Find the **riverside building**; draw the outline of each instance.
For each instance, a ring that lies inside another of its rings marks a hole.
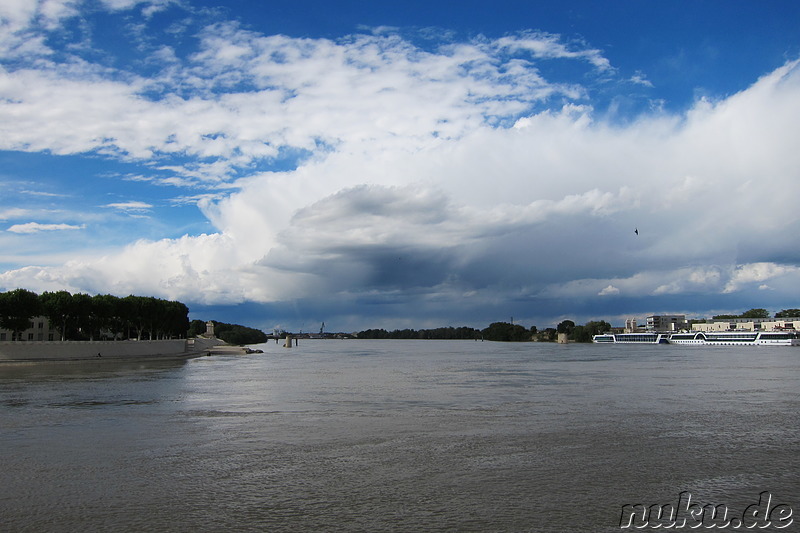
[[[767,319],[737,318],[712,320],[701,323],[692,323],[692,331],[712,332],[733,331],[747,331],[751,332],[762,331],[800,331],[800,317],[791,317],[793,318],[775,319],[771,318]]]
[[[0,341],[46,341],[61,340],[57,331],[51,327],[49,319],[43,316],[31,318],[28,328],[22,332],[16,333],[10,330],[0,328]]]

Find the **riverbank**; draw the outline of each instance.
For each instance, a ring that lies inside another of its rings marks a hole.
[[[228,346],[218,338],[194,338],[192,339],[180,339],[145,341],[130,340],[126,341],[30,341],[0,342],[0,363],[26,363],[64,361],[78,361],[135,360],[196,357],[219,352],[222,348],[241,348]]]
[[[230,345],[225,344],[221,345],[217,345],[205,350],[205,355],[244,355],[255,352],[249,351],[246,347],[235,345]]]

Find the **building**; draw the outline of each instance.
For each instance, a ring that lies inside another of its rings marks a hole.
[[[636,318],[629,318],[625,320],[624,333],[634,333],[644,331],[643,327],[638,326]]]
[[[11,330],[4,329],[0,329],[0,341],[47,341],[60,340],[60,336],[56,330],[50,326],[49,318],[42,316],[32,318],[27,329],[15,335]]]
[[[800,331],[800,318],[770,319],[733,318],[735,319],[721,319],[709,321],[702,323],[696,323],[692,325],[692,330],[707,332],[730,331],[783,331],[788,330]]]
[[[651,315],[646,318],[646,330],[653,332],[670,332],[684,330],[688,329],[688,324],[685,315]]]

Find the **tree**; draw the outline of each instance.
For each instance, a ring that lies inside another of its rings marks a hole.
[[[123,298],[124,317],[129,326],[136,330],[136,336],[137,340],[142,340],[142,336],[148,320],[146,305],[146,299],[139,296],[130,295]]]
[[[575,323],[570,320],[565,320],[557,325],[556,329],[558,333],[565,333],[570,336],[575,327]]]
[[[495,322],[481,332],[486,340],[506,342],[514,342],[531,341],[531,332],[522,326],[505,322]]]
[[[62,291],[53,292],[45,292],[39,297],[43,314],[48,318],[52,326],[59,330],[61,336],[61,342],[67,339],[67,324],[72,315],[72,295],[67,291]]]
[[[800,309],[785,309],[780,311],[775,314],[775,318],[795,318],[800,317]]]
[[[187,337],[196,337],[205,333],[206,331],[206,322],[196,319],[190,322],[187,333]]]
[[[183,338],[189,328],[188,307],[181,302],[164,300],[152,297],[131,296],[120,298],[109,294],[92,296],[81,293],[71,294],[67,291],[45,292],[40,296],[22,288],[6,293],[0,293],[0,327],[13,330],[13,337],[30,326],[30,318],[43,314],[48,318],[52,326],[60,330],[62,340],[73,339],[118,338],[124,331],[130,339],[130,328],[136,328],[139,341],[146,331],[150,339]]]
[[[426,329],[416,330],[407,328],[400,330],[395,330],[388,332],[383,329],[369,329],[357,333],[356,336],[362,339],[416,339],[431,340],[435,339],[440,340],[471,340],[479,338],[482,335],[480,331],[470,327],[464,326],[456,328],[449,326],[432,329]]]
[[[756,309],[751,309],[742,313],[741,318],[754,318],[761,319],[770,318],[770,315],[766,309],[760,308],[754,308]]]
[[[584,325],[576,325],[573,330],[569,336],[569,339],[576,342],[591,342],[591,334],[589,333]]]
[[[71,315],[75,321],[76,335],[80,338],[94,340],[93,335],[95,325],[94,321],[92,305],[92,296],[82,293],[76,293],[72,295]]]
[[[185,304],[177,301],[167,301],[161,303],[165,308],[165,321],[163,325],[163,336],[183,338],[190,326],[188,317],[189,309]]]
[[[609,322],[600,320],[602,321],[591,321],[587,322],[585,326],[591,330],[593,336],[594,335],[610,332],[612,328],[611,324]]]
[[[611,325],[605,321],[590,321],[582,326],[575,326],[571,338],[577,342],[591,342],[594,335],[605,333],[611,330]]]
[[[116,298],[110,295],[96,295],[91,297],[92,333],[92,337],[96,332],[99,339],[107,335],[113,328],[113,322],[115,310],[114,307],[114,301]]]
[[[540,341],[554,341],[558,333],[556,329],[550,327],[543,330],[537,333],[537,339]]]
[[[260,330],[236,324],[230,324],[214,321],[215,335],[227,343],[240,345],[249,344],[257,344],[266,342],[267,338],[266,334]]]
[[[17,289],[4,293],[0,293],[0,327],[11,330],[12,332],[12,339],[19,338],[20,333],[30,327],[30,320],[41,313],[41,307],[38,295],[25,289]]]

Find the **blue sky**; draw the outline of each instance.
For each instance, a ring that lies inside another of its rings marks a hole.
[[[196,318],[236,322],[263,328],[355,330],[373,327],[485,326],[501,319],[545,328],[567,318],[580,322],[602,318],[619,325],[626,318],[666,312],[700,316],[764,307],[772,311],[800,307],[800,225],[797,140],[800,127],[800,5],[793,1],[377,2],[158,0],[5,0],[0,7],[0,288],[149,295],[185,301]]]

